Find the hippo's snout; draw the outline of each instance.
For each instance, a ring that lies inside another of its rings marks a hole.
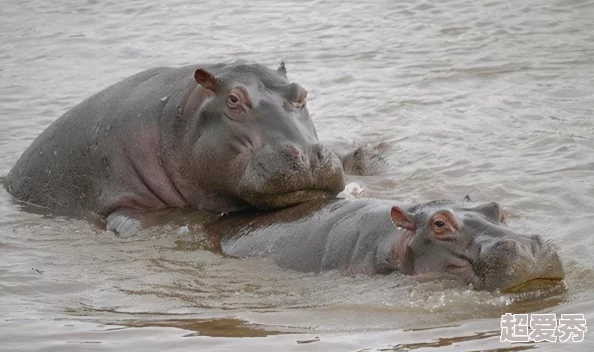
[[[483,279],[484,289],[489,290],[499,289],[505,292],[517,292],[535,288],[534,282],[547,283],[563,280],[565,276],[564,270],[554,245],[550,242],[546,242],[539,236],[516,236],[512,238],[499,239],[488,245],[486,250],[482,251],[475,269],[476,274]]]
[[[332,197],[344,189],[344,178],[342,164],[339,158],[329,148],[319,143],[307,146],[301,146],[288,144],[274,147],[266,146],[257,151],[249,163],[239,187],[239,195],[249,203],[261,209],[273,209],[287,207],[311,200]]]
[[[308,169],[312,171],[321,166],[322,167],[328,162],[332,163],[333,162],[332,158],[334,154],[325,146],[319,143],[307,148],[304,152],[299,146],[290,145],[286,147],[282,147],[280,154],[285,153],[288,157],[288,163],[292,170],[293,169],[304,171]]]

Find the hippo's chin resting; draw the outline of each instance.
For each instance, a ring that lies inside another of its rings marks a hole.
[[[264,210],[277,209],[289,207],[309,201],[320,200],[336,197],[336,192],[331,191],[311,190],[300,190],[279,194],[266,194],[244,195],[244,197],[249,203],[257,208]]]
[[[335,196],[345,188],[342,163],[337,155],[321,144],[314,144],[307,149],[295,147],[287,147],[285,154],[280,154],[267,146],[256,152],[247,167],[238,187],[239,197],[255,207],[264,210],[284,208],[308,201],[324,199]]]
[[[222,218],[208,227],[209,232],[221,238],[221,249],[225,254],[242,258],[264,257],[273,259],[279,266],[305,272],[320,272],[328,270],[342,270],[350,273],[383,274],[398,272],[424,279],[451,279],[478,290],[519,292],[557,284],[565,278],[564,270],[554,246],[540,237],[523,235],[512,232],[504,223],[503,213],[498,203],[479,203],[466,199],[461,202],[437,201],[401,208],[395,207],[388,201],[369,199],[333,199],[314,201],[268,214],[236,214]]]

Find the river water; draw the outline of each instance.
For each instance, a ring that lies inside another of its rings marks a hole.
[[[535,297],[512,297],[431,283],[417,283],[398,274],[378,277],[348,276],[340,273],[306,274],[284,270],[267,261],[224,258],[187,244],[172,226],[156,227],[133,239],[122,240],[83,221],[22,211],[4,190],[0,190],[0,351],[176,351],[180,350],[305,351],[508,350],[592,350],[594,339],[591,327],[582,344],[514,344],[499,342],[499,316],[506,312],[582,313],[594,323],[594,120],[594,2],[585,0],[478,1],[474,0],[425,1],[421,0],[356,2],[332,0],[306,1],[190,1],[186,0],[130,1],[3,0],[0,10],[0,176],[4,176],[35,137],[55,119],[88,96],[132,74],[153,67],[246,59],[275,67],[285,59],[289,77],[309,90],[309,108],[322,140],[341,140],[346,143],[389,142],[390,170],[376,176],[347,178],[362,185],[369,197],[392,199],[398,204],[446,198],[460,199],[468,193],[473,199],[500,201],[508,215],[508,224],[516,230],[555,239],[567,272],[566,292],[541,292]]]

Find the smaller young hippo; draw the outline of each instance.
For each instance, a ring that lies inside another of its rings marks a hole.
[[[310,202],[269,214],[227,216],[210,225],[209,230],[221,239],[221,250],[228,255],[245,258],[260,257],[273,259],[279,266],[303,272],[318,272],[336,269],[353,273],[382,274],[398,271],[407,275],[417,275],[427,279],[451,279],[479,290],[520,291],[536,284],[560,282],[564,277],[564,270],[554,246],[537,235],[528,236],[515,233],[505,225],[501,207],[495,202],[484,203],[474,202],[467,197],[461,202],[441,200],[400,208],[389,201],[370,199],[336,199]]]

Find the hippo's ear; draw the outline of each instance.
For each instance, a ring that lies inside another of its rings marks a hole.
[[[415,232],[416,230],[416,224],[411,214],[408,213],[398,207],[395,206],[391,208],[391,217],[393,224],[397,227],[403,228]]]
[[[473,202],[471,198],[470,199],[469,195],[466,195],[463,200],[463,202]]]
[[[285,63],[286,62],[282,61],[277,69],[277,72],[282,76],[285,78],[287,78],[287,73]]]
[[[218,81],[214,75],[213,75],[209,72],[201,68],[195,71],[194,74],[195,81],[200,85],[206,89],[216,92],[218,88]]]

